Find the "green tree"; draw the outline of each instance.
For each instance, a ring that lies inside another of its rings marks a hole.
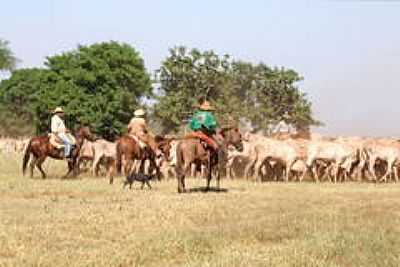
[[[182,124],[191,114],[196,104],[201,100],[206,98],[213,101],[218,100],[222,100],[223,90],[220,89],[225,87],[228,77],[227,69],[230,66],[229,57],[225,56],[221,58],[212,51],[201,52],[197,49],[193,49],[189,51],[184,47],[176,47],[170,50],[170,55],[162,64],[157,77],[160,84],[158,102],[155,108],[155,116],[160,119],[165,132],[178,130]]]
[[[74,127],[78,124],[88,124],[99,134],[107,138],[112,139],[123,132],[125,125],[129,122],[134,110],[140,103],[141,97],[150,97],[152,93],[150,78],[145,68],[143,60],[135,49],[128,45],[115,42],[107,42],[85,46],[79,46],[77,50],[72,51],[50,57],[45,62],[46,69],[14,72],[9,80],[3,81],[0,85],[0,95],[4,96],[0,100],[24,114],[33,114],[39,132],[48,131],[51,112],[56,106],[63,106],[67,114],[67,127]],[[29,103],[23,108],[19,105],[14,105],[13,101],[20,98],[22,102]],[[30,97],[22,98],[23,94]]]
[[[158,74],[158,80],[160,84],[158,102],[155,106],[155,116],[161,119],[165,131],[178,130],[179,128],[192,112],[199,99],[208,98],[217,108],[217,115],[222,122],[228,117],[240,118],[249,120],[255,129],[268,131],[271,127],[283,119],[297,128],[305,128],[318,123],[312,116],[311,104],[307,99],[306,95],[300,91],[296,84],[303,79],[300,75],[293,70],[282,68],[272,68],[262,63],[257,65],[242,61],[232,61],[228,55],[221,57],[210,51],[202,52],[196,49],[189,50],[184,47],[177,47],[170,50],[170,54],[163,62]]]
[[[14,55],[8,46],[9,45],[8,41],[7,41],[0,39],[0,71],[3,70],[8,70],[10,71],[14,69],[16,65],[17,61],[16,57]]]

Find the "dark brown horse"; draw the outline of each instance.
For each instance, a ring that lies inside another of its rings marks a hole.
[[[117,157],[117,171],[121,174],[122,164],[122,159],[125,162],[124,167],[124,174],[127,175],[129,174],[133,164],[136,159],[140,162],[140,170],[142,170],[144,166],[144,161],[149,159],[150,163],[150,169],[155,169],[157,174],[157,178],[160,179],[160,166],[157,166],[156,159],[161,153],[164,157],[169,158],[170,149],[171,147],[170,142],[174,139],[165,138],[161,136],[157,136],[153,139],[150,140],[149,145],[144,148],[141,148],[136,140],[132,137],[128,135],[125,135],[117,140]]]
[[[65,159],[64,154],[64,150],[55,148],[54,146],[50,144],[50,135],[44,135],[42,136],[38,136],[31,138],[26,149],[23,160],[23,174],[25,174],[27,165],[29,161],[31,153],[33,157],[30,163],[30,177],[33,178],[33,173],[35,166],[38,168],[42,175],[43,180],[46,176],[46,175],[42,168],[43,163],[47,157],[52,157],[50,158],[61,160]],[[72,171],[74,178],[77,174],[77,158],[79,154],[84,140],[93,140],[93,138],[89,128],[87,127],[82,127],[74,134],[76,141],[75,147],[71,152],[72,154],[70,159],[68,159],[68,171],[64,178],[68,177]]]
[[[181,140],[177,146],[177,156],[176,173],[178,181],[178,192],[182,193],[186,191],[185,186],[185,177],[187,173],[190,173],[191,166],[193,163],[199,166],[204,163],[207,167],[207,185],[206,189],[209,190],[213,171],[218,164],[219,168],[216,170],[217,182],[217,187],[219,190],[220,184],[220,176],[223,168],[221,160],[217,161],[219,157],[216,152],[210,152],[207,148],[206,150],[198,138],[188,138]],[[224,128],[218,134],[222,140],[222,149],[226,151],[226,149],[229,145],[233,145],[237,150],[242,151],[243,149],[242,137],[238,127]]]

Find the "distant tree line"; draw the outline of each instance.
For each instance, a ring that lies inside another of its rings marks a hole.
[[[299,90],[297,83],[303,79],[298,73],[290,69],[271,67],[263,63],[255,64],[233,59],[227,55],[220,56],[211,51],[203,51],[181,47],[170,49],[169,54],[152,80],[139,53],[130,45],[112,41],[85,46],[58,55],[47,57],[42,68],[15,69],[16,59],[7,46],[7,42],[0,40],[0,70],[11,70],[11,77],[0,82],[0,120],[4,122],[0,126],[0,134],[23,135],[48,132],[51,111],[57,106],[63,106],[67,113],[67,126],[73,128],[81,124],[90,125],[95,132],[108,139],[113,139],[123,133],[135,109],[146,106],[153,124],[163,133],[178,132],[190,116],[198,102],[207,99],[218,109],[216,113],[222,124],[230,117],[243,121],[247,121],[253,129],[266,131],[282,120],[300,130],[307,130],[310,126],[320,124],[312,115],[312,106],[306,95]]]

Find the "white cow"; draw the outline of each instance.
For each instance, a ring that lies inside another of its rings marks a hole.
[[[319,181],[316,165],[317,160],[322,161],[328,164],[332,164],[332,166],[334,173],[334,181],[336,184],[338,177],[341,168],[345,168],[346,172],[348,172],[352,162],[358,160],[359,155],[359,151],[353,147],[347,144],[338,142],[328,141],[313,141],[308,144],[307,150],[306,163],[307,169],[311,169],[315,180]]]

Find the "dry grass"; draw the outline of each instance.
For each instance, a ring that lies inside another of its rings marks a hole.
[[[46,180],[22,178],[18,159],[0,157],[0,266],[232,266],[398,266],[400,261],[400,185],[349,184],[269,183],[259,184],[242,181],[223,181],[223,186],[229,190],[225,193],[195,193],[180,195],[176,194],[176,181],[172,180],[154,184],[154,190],[138,190],[122,190],[121,179],[111,186],[103,179],[83,177],[77,180],[62,180],[55,178]],[[60,176],[66,168],[52,161],[46,168],[52,177]],[[187,183],[190,187],[203,186],[205,181],[190,179]]]

